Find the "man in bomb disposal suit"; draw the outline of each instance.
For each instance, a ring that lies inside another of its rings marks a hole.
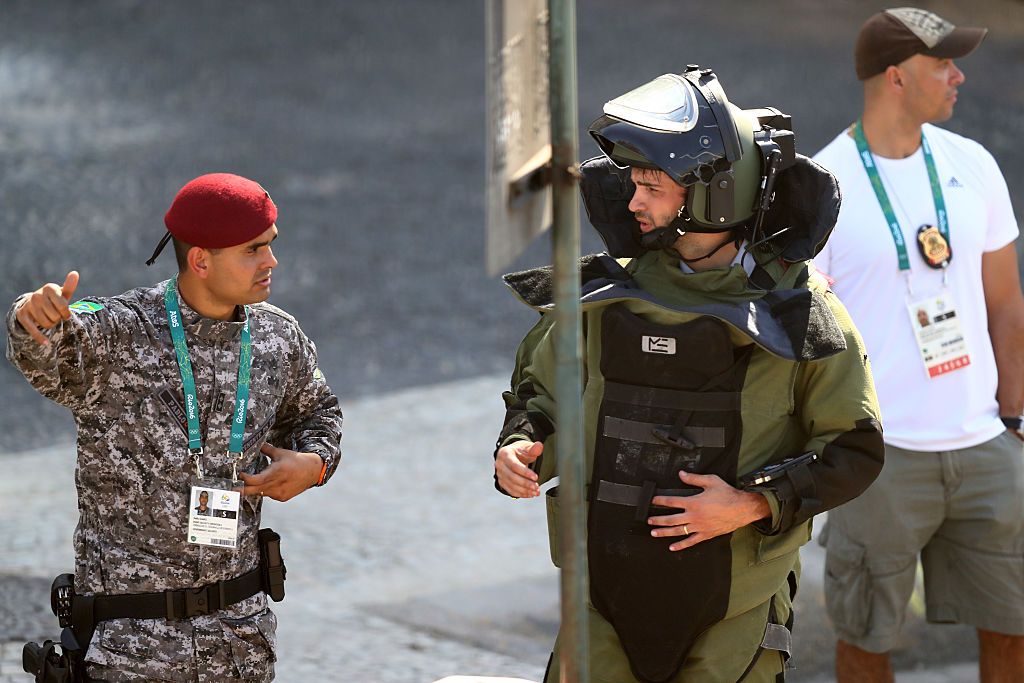
[[[276,261],[270,244],[278,234],[276,206],[260,184],[232,174],[210,174],[192,180],[179,192],[164,219],[168,230],[153,258],[172,237],[180,271],[171,280],[109,298],[89,298],[69,305],[80,277],[71,271],[62,285],[50,283],[17,299],[7,317],[8,357],[40,393],[72,410],[78,429],[77,483],[80,519],[74,536],[76,559],[74,583],[55,595],[55,607],[65,628],[61,643],[74,669],[66,680],[141,681],[269,681],[274,675],[276,619],[266,598],[282,599],[284,570],[272,530],[258,528],[263,495],[283,502],[327,480],[338,466],[342,416],[337,400],[318,369],[315,348],[290,315],[266,302]],[[193,501],[205,490],[214,515],[195,514]]]
[[[843,307],[808,263],[828,237],[840,206],[835,178],[795,151],[789,117],[773,109],[743,111],[728,102],[713,72],[691,65],[682,75],[667,74],[607,103],[590,130],[604,156],[583,163],[582,190],[590,219],[610,251],[582,262],[585,355],[584,422],[588,472],[588,560],[591,612],[590,652],[593,681],[667,682],[782,681],[791,646],[792,602],[799,574],[798,549],[810,539],[810,517],[855,497],[869,485],[881,468],[883,451],[876,398],[863,345]],[[550,269],[545,268],[505,276],[514,293],[543,315],[520,345],[495,458],[496,486],[520,499],[539,495],[539,485],[557,475]],[[546,492],[550,534],[556,533],[560,501],[555,488]],[[555,654],[545,680],[559,681]]]

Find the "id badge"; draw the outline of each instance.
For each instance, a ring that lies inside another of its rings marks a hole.
[[[237,547],[238,531],[238,519],[242,482],[233,482],[228,479],[194,479],[190,488],[187,541],[192,544],[212,546],[233,549]]]
[[[953,299],[945,290],[937,296],[928,297],[908,304],[908,312],[927,375],[930,379],[967,367],[971,361]]]

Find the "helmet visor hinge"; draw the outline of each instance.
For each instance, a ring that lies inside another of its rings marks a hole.
[[[706,219],[713,224],[727,225],[733,222],[735,215],[735,177],[732,170],[715,172],[708,186],[708,198]]]

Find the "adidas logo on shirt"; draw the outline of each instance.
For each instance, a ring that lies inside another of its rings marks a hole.
[[[951,176],[947,184],[947,187],[964,187],[962,183],[954,176]]]

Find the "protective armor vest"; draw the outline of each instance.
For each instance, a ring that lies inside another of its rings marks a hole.
[[[677,553],[667,549],[677,538],[652,538],[647,520],[651,514],[672,514],[679,510],[650,506],[654,495],[688,495],[700,489],[680,489],[679,470],[702,474],[716,474],[729,483],[736,481],[738,448],[741,437],[740,392],[752,346],[733,347],[724,324],[707,316],[679,325],[660,325],[644,320],[616,304],[603,313],[601,370],[606,384],[599,415],[588,522],[588,554],[592,603],[615,628],[638,678],[656,683],[674,676],[698,634],[724,617],[729,599],[731,563],[730,535],[719,536]]]

